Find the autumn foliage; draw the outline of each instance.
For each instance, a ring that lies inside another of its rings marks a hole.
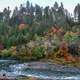
[[[23,24],[19,24],[19,27],[18,25],[19,30],[23,30],[23,29],[27,28],[27,24],[21,23]]]

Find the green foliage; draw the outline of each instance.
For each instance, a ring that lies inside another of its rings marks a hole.
[[[23,16],[23,20],[28,24],[31,25],[33,21],[33,17],[30,17],[29,15],[27,16]]]
[[[15,27],[13,26],[19,25],[20,21],[19,17],[18,16],[14,16],[10,19],[9,24],[9,25]]]
[[[12,53],[10,50],[5,49],[5,50],[2,51],[1,56],[2,57],[11,57]]]
[[[10,18],[10,12],[11,12],[9,7],[4,9],[4,11],[0,13],[0,44],[2,44],[2,46],[6,49],[2,51],[2,56],[7,56],[5,57],[11,56],[11,52],[8,50],[6,50],[12,47],[10,46],[21,46],[30,42],[30,40],[35,41],[35,45],[41,45],[42,37],[44,38],[46,34],[44,33],[47,33],[51,27],[55,27],[56,24],[58,28],[59,27],[63,28],[63,31],[64,29],[66,33],[68,29],[69,31],[70,29],[71,32],[73,27],[73,31],[78,32],[80,31],[79,29],[80,25],[77,25],[73,26],[74,24],[73,18],[70,15],[68,11],[64,9],[63,3],[61,3],[60,7],[57,2],[55,2],[54,7],[50,8],[49,6],[44,7],[46,8],[41,7],[38,5],[37,4],[34,6],[28,1],[27,0],[26,7],[22,6],[24,5],[20,5],[20,9],[17,8],[17,6],[13,12],[12,16]],[[80,41],[80,36],[76,34],[72,33],[68,33],[70,34],[65,34],[63,38],[61,35],[61,38],[58,34],[56,35],[49,36],[49,39],[45,39],[48,41],[52,39],[53,41],[53,43],[51,42],[49,43],[55,44],[53,47],[54,49],[54,46],[58,46],[60,42],[60,41],[62,38],[66,41],[72,43],[72,42],[76,42]],[[40,46],[36,46],[32,49],[31,47],[32,56],[30,56],[36,59],[41,58],[44,56],[44,48]],[[19,48],[21,49],[20,54],[21,59],[23,57],[27,57],[27,56],[26,52],[27,54],[26,48],[23,49]],[[78,4],[75,8],[75,15],[79,14],[78,15],[78,19],[80,19],[80,12],[77,11],[80,11],[79,9],[80,5]],[[21,30],[19,29],[19,25],[21,24],[26,25],[26,28],[25,28]],[[55,50],[51,49],[52,50],[54,51],[52,52],[56,52],[56,48]],[[78,21],[79,23],[80,21],[80,20]],[[43,42],[44,44],[44,41]]]
[[[29,77],[24,77],[22,78],[18,78],[15,80],[40,80],[35,78]]]
[[[73,33],[71,34],[69,33],[64,35],[64,40],[70,42],[75,42],[79,41],[79,39],[78,35],[77,35]]]
[[[41,41],[42,37],[37,35],[38,34],[35,34],[33,39],[36,41]]]
[[[2,22],[1,24],[0,22],[0,35],[5,35],[9,34],[9,26],[6,24]]]
[[[40,46],[37,46],[33,48],[32,51],[32,57],[35,59],[43,58],[44,56],[44,48]]]

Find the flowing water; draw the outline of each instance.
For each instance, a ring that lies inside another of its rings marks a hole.
[[[80,80],[80,68],[70,67],[65,66],[61,65],[51,64],[52,63],[37,62],[31,62],[23,63],[13,60],[0,60],[0,75],[6,74],[6,76],[11,76],[15,77],[20,76],[30,76],[34,77],[41,78],[41,80],[43,79],[48,80]]]

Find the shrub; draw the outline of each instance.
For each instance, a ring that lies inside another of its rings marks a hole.
[[[64,36],[64,40],[68,42],[74,42],[79,41],[79,38],[77,34],[72,32],[67,32]]]
[[[30,48],[29,50],[25,45],[24,45],[17,46],[17,47],[16,51],[17,49],[17,54],[14,56],[18,59],[23,60],[30,60],[32,57],[31,53],[28,52],[30,52]]]
[[[3,49],[1,56],[4,57],[11,57],[12,53],[10,50],[5,49],[4,51]]]
[[[37,46],[33,48],[32,51],[32,57],[36,59],[43,58],[44,56],[44,48],[41,46]]]
[[[73,55],[79,55],[79,48],[77,44],[70,44],[69,47],[69,53],[71,53]]]

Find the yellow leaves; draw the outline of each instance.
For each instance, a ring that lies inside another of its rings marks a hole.
[[[23,78],[19,78],[16,80],[39,80],[37,78],[27,77]]]
[[[67,31],[65,35],[69,35],[74,36],[72,35],[77,35],[77,33],[71,31]]]
[[[16,46],[12,46],[11,48],[14,52],[16,50]]]
[[[12,53],[11,52],[10,50],[5,49],[3,50],[2,51],[1,56],[4,57],[10,57]]]
[[[11,57],[16,55],[17,51],[16,50],[16,46],[12,46],[11,48],[7,49],[3,49],[0,53],[1,56],[4,57]]]
[[[70,35],[70,32],[68,31],[64,34],[66,35]]]

